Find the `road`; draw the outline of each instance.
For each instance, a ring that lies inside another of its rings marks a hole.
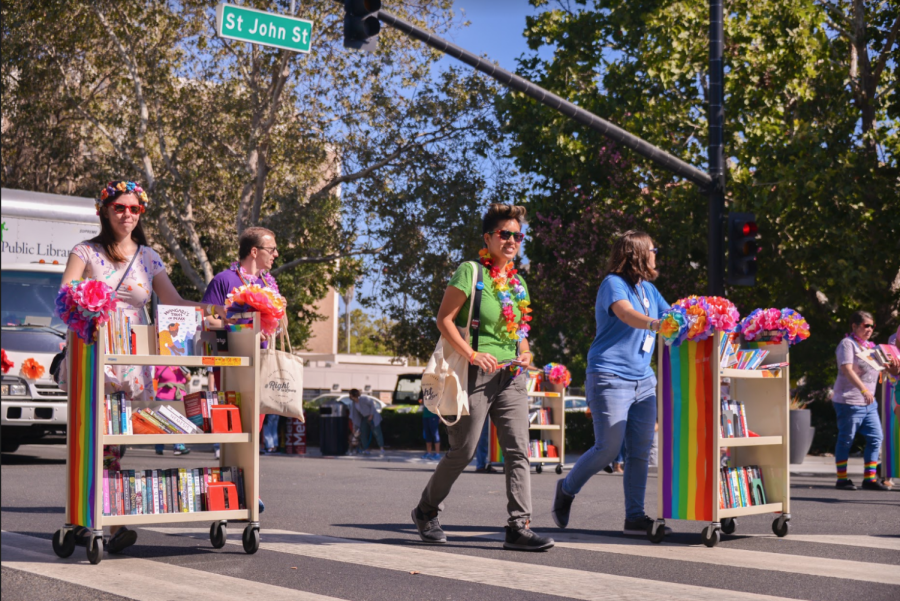
[[[437,547],[420,544],[408,517],[433,467],[410,453],[392,453],[381,459],[261,456],[261,492],[267,508],[261,516],[262,540],[260,551],[251,557],[242,551],[239,524],[232,525],[227,546],[215,551],[208,541],[208,524],[167,524],[139,529],[139,542],[120,556],[107,555],[98,566],[89,565],[81,548],[65,561],[52,554],[50,536],[64,522],[64,446],[23,446],[17,453],[2,455],[2,599],[149,600],[348,600],[401,601],[501,599],[548,601],[555,599],[607,600],[802,599],[829,601],[900,599],[900,492],[835,491],[830,475],[792,477],[792,530],[788,537],[778,540],[770,531],[772,516],[740,518],[737,531],[711,550],[700,544],[701,523],[670,521],[674,533],[661,545],[620,535],[624,513],[621,476],[601,474],[590,481],[574,504],[569,529],[554,529],[549,510],[557,475],[548,470],[532,476],[535,529],[555,537],[558,546],[546,553],[530,554],[504,551],[500,544],[506,501],[503,475],[475,474],[470,468],[457,482],[442,518],[450,543]],[[186,457],[155,456],[151,449],[129,449],[124,468],[200,467],[214,464],[212,453],[198,449]],[[651,475],[646,505],[653,514],[656,480]]]

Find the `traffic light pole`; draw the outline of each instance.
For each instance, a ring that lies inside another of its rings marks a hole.
[[[724,76],[723,53],[724,35],[723,0],[709,0],[709,72],[708,157],[709,175],[711,183],[708,189],[709,201],[708,280],[710,296],[724,296],[724,236],[725,174],[724,151]]]
[[[434,48],[454,57],[511,88],[520,92],[592,129],[643,156],[672,173],[693,183],[705,191],[709,190],[713,180],[710,175],[634,135],[521,77],[499,67],[489,61],[399,18],[384,10],[379,10],[377,16],[380,21]],[[721,241],[718,248],[717,266],[723,267]],[[710,269],[712,269],[712,254],[714,249],[710,246]],[[717,229],[721,235],[721,222]],[[718,220],[722,221],[720,210]]]

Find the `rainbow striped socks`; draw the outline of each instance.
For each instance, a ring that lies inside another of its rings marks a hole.
[[[876,481],[876,474],[877,462],[865,462],[864,467],[864,481]],[[846,461],[844,469],[846,475]]]
[[[837,478],[839,480],[847,480],[847,469],[848,461],[849,460],[845,459],[841,461],[836,460]],[[874,467],[873,469],[873,478],[874,476]]]

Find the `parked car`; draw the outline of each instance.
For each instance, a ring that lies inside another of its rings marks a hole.
[[[566,396],[564,400],[566,412],[586,412],[588,408],[588,405],[585,397],[581,396]]]
[[[321,395],[306,403],[307,406],[318,408],[335,400],[345,404],[349,412],[351,408],[352,402],[348,394],[332,394],[334,393]],[[363,397],[371,399],[374,403],[379,413],[388,405],[379,399],[368,395],[360,395]]]

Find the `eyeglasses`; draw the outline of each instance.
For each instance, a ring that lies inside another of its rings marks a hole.
[[[520,243],[524,240],[525,234],[519,232],[515,232],[507,230],[497,230],[490,232],[490,234],[496,233],[503,241],[509,240],[511,236],[516,243]]]
[[[271,254],[273,254],[277,253],[277,247],[261,247],[257,246],[258,249],[263,250]]]
[[[862,327],[866,329],[874,329],[875,325],[873,324],[862,324]]]
[[[659,250],[659,248],[655,247],[656,248],[651,248],[650,251],[654,254],[658,254]]]
[[[116,214],[124,214],[127,210],[133,215],[138,215],[144,213],[145,209],[143,205],[127,205],[120,203],[115,203],[111,205],[113,209]]]

